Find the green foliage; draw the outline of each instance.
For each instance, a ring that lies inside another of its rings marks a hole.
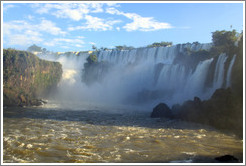
[[[218,31],[212,32],[212,40],[214,45],[217,46],[229,46],[234,45],[234,44],[237,39],[236,34],[238,33],[234,30],[232,31],[228,31],[222,30],[224,31]]]
[[[28,47],[27,51],[34,52],[42,52],[42,48],[34,44],[32,46]]]
[[[172,42],[159,42],[161,43],[156,42],[155,43],[151,43],[153,44],[146,46],[149,47],[163,47],[172,46]]]
[[[124,45],[122,46],[116,46],[114,47],[118,50],[131,50],[135,48],[132,46],[128,46]]]
[[[86,60],[87,60],[87,63],[91,64],[99,62],[98,61],[98,59],[96,55],[95,54],[91,54],[91,56],[90,54]]]
[[[236,43],[238,33],[234,30],[232,31],[228,31],[222,30],[224,31],[216,31],[212,33],[212,37],[213,45],[214,45],[211,50],[213,55],[217,55],[223,53],[227,53],[229,55],[233,54],[233,51],[234,53],[236,48],[235,45],[235,41]]]
[[[93,51],[97,51],[98,50],[96,46],[94,45],[92,45],[92,49]]]
[[[232,71],[232,76],[231,78],[232,82],[232,87],[233,89],[241,98],[243,101],[243,33],[241,33],[239,38],[238,39],[238,46],[235,53],[236,54],[236,58]]]
[[[105,47],[101,47],[100,50],[105,51],[109,50],[109,49]]]
[[[88,85],[90,85],[95,82],[99,82],[99,81],[103,80],[103,79],[105,75],[109,70],[111,66],[109,63],[104,61],[98,62],[97,56],[94,54],[90,54],[92,55],[88,56],[87,61],[84,65],[84,69],[82,71],[82,82],[84,82]]]
[[[30,101],[36,98],[41,95],[45,95],[50,89],[57,85],[61,77],[62,73],[62,69],[61,65],[57,62],[51,62],[39,59],[39,58],[31,53],[24,51],[20,51],[12,49],[3,49],[3,78],[4,90],[3,88],[4,94],[4,104],[7,105],[22,105],[22,104],[26,105],[30,104]],[[20,101],[20,97],[24,102]]]

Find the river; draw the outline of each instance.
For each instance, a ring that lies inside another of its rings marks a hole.
[[[35,107],[26,107],[24,108],[14,107],[3,108],[4,113],[3,122],[3,162],[6,163],[169,163],[214,162],[214,157],[230,154],[243,161],[243,140],[238,138],[234,135],[228,135],[208,126],[176,120],[154,118],[150,118],[150,112],[146,111],[132,110],[100,109],[96,107],[72,110],[59,108]]]

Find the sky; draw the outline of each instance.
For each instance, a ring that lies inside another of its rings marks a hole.
[[[14,3],[2,2],[3,8],[3,47],[25,50],[33,44],[35,44],[50,51],[58,52],[75,51],[84,51],[91,50],[93,44],[98,48],[104,47],[109,48],[114,48],[115,46],[124,45],[136,47],[143,47],[156,42],[167,41],[176,44],[180,44],[189,42],[212,43],[212,32],[219,30],[230,30],[234,29],[238,32],[243,31],[243,3],[155,3],[151,2],[145,3],[90,3],[75,2],[73,3],[53,3],[49,2],[39,3],[30,2],[18,3]]]

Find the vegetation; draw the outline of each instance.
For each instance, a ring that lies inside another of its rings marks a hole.
[[[216,31],[212,33],[212,37],[213,45],[211,52],[212,52],[212,55],[217,55],[223,53],[228,53],[226,54],[230,55],[234,53],[236,48],[235,43],[237,41],[238,37],[239,34],[234,30],[232,31],[228,31],[222,30],[224,31]]]
[[[34,44],[32,46],[28,47],[27,51],[32,52],[42,52],[42,48]]]
[[[98,62],[97,56],[94,54],[92,54],[88,56],[87,59],[86,59],[88,64],[94,64]]]
[[[90,85],[95,82],[99,82],[102,81],[105,75],[109,70],[111,66],[108,62],[98,62],[97,56],[94,54],[92,54],[88,56],[87,61],[84,65],[84,69],[82,71],[82,81],[86,83],[88,85]]]
[[[94,45],[92,45],[92,50],[94,51],[98,51],[97,47]]]
[[[114,47],[118,50],[131,50],[135,48],[132,46],[128,46],[124,45],[122,46],[116,46]]]
[[[155,43],[151,43],[153,44],[146,46],[149,47],[163,47],[172,46],[172,42],[159,42],[161,43],[156,42]]]
[[[3,90],[4,104],[9,106],[13,105],[18,106],[29,105],[33,105],[35,100],[39,97],[46,94],[50,89],[55,88],[61,77],[62,73],[62,68],[60,63],[56,62],[52,62],[39,59],[38,57],[29,52],[16,50],[12,49],[3,49]]]
[[[235,53],[236,57],[234,65],[232,71],[231,84],[232,84],[231,86],[234,92],[239,96],[241,101],[243,101],[243,33],[241,33],[240,36],[236,42],[238,46],[234,53]]]

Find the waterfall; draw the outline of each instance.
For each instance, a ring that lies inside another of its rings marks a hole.
[[[89,85],[85,84],[84,80],[81,81],[81,77],[83,68],[89,53],[75,54],[68,56],[63,54],[58,57],[54,56],[52,57],[63,65],[63,77],[59,85],[60,91],[58,97],[67,96],[66,99],[88,102],[100,103],[112,105],[129,105],[133,104],[147,108],[151,108],[160,102],[164,102],[171,106],[177,103],[181,104],[187,100],[192,99],[196,96],[202,99],[208,99],[217,88],[221,88],[224,80],[224,76],[226,76],[226,86],[230,85],[231,70],[235,60],[235,55],[231,61],[228,70],[225,70],[225,63],[228,58],[226,54],[219,54],[213,72],[209,73],[212,64],[217,59],[209,57],[207,59],[192,61],[183,61],[191,55],[185,53],[187,49],[191,51],[208,50],[212,47],[210,43],[208,44],[188,44],[176,45],[169,47],[158,47],[150,48],[146,47],[129,50],[109,50],[93,52],[98,57],[98,63],[102,62],[106,62],[112,66],[104,74],[102,69],[99,67],[97,73],[103,73],[100,75],[100,81],[96,81]],[[209,75],[213,75],[212,83],[212,87],[208,90],[205,83]],[[45,59],[50,59],[46,57],[39,56]]]
[[[213,58],[203,61],[201,61],[197,66],[193,74],[188,75],[188,80],[184,88],[184,98],[188,98],[191,99],[195,96],[197,96],[203,99],[204,99],[204,93],[205,81],[207,76],[208,70],[212,61],[213,61]]]
[[[226,79],[226,87],[230,87],[231,83],[231,76],[232,68],[234,64],[236,58],[236,54],[235,54],[232,59],[229,66]]]
[[[221,53],[223,54],[220,54],[218,59],[216,65],[215,71],[214,78],[213,86],[215,89],[220,88],[222,87],[224,78],[224,73],[225,67],[224,65],[228,57],[227,56],[225,53]]]

